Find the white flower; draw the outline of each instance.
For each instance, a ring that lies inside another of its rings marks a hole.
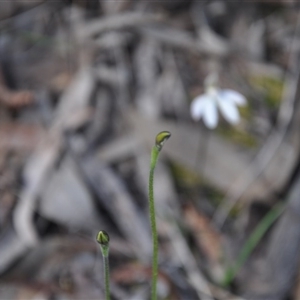
[[[246,105],[247,101],[243,95],[236,91],[229,89],[219,89],[214,86],[208,86],[205,93],[199,96],[194,99],[191,104],[190,110],[192,118],[196,121],[198,121],[203,118],[204,123],[208,128],[212,129],[216,127],[218,123],[218,109],[219,109],[224,118],[231,124],[236,124],[239,122],[240,118],[239,112],[237,106],[242,106]]]

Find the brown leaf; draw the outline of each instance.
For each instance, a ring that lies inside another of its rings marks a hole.
[[[33,150],[39,139],[42,135],[43,131],[42,131],[41,127],[34,125],[29,125],[18,123],[8,123],[0,126],[0,149],[11,150],[9,149],[18,150],[26,150],[28,151]]]
[[[12,91],[7,89],[2,86],[0,86],[0,94],[1,94],[0,98],[0,102],[4,104],[6,106],[11,108],[15,108],[17,109],[29,105],[34,102],[34,96],[32,92],[26,90],[22,91]]]
[[[5,82],[2,72],[1,67],[0,70],[0,103],[1,103],[6,106],[12,108],[21,108],[30,104],[34,102],[34,96],[32,92],[27,90],[17,91],[13,91],[9,89]]]
[[[143,265],[139,263],[130,263],[126,265],[114,270],[112,273],[112,277],[113,281],[119,284],[131,284],[145,282],[150,282],[151,278],[151,269],[147,266]],[[174,300],[178,299],[176,289],[170,277],[165,273],[159,270],[158,279],[162,282],[168,287],[170,299],[174,299]]]
[[[213,263],[218,263],[220,260],[222,252],[221,237],[219,233],[213,228],[209,219],[201,212],[196,210],[194,206],[188,204],[184,209],[184,215],[186,223],[193,233],[196,239],[197,243],[199,247],[204,253],[207,258]]]

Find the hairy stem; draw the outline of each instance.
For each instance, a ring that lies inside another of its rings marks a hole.
[[[103,255],[104,268],[105,284],[105,298],[106,300],[110,300],[110,287],[109,270],[109,260],[108,255],[106,256]]]
[[[157,288],[158,266],[158,238],[156,224],[155,206],[154,197],[153,187],[154,175],[154,171],[158,158],[160,150],[161,151],[165,141],[169,139],[171,135],[171,133],[167,131],[163,131],[156,135],[155,146],[152,148],[151,155],[150,171],[149,178],[149,210],[151,227],[153,247],[152,266],[152,279],[151,296],[151,300],[157,300]]]
[[[152,300],[156,300],[157,298],[156,293],[157,295],[157,287],[158,265],[158,238],[156,224],[155,207],[153,187],[154,175],[154,171],[158,157],[159,152],[155,146],[152,149],[151,155],[151,159],[149,179],[149,208],[150,220],[152,236],[153,247],[152,266],[152,279],[151,298]]]
[[[110,286],[109,267],[109,240],[110,240],[109,236],[107,232],[103,230],[102,230],[100,231],[99,231],[96,237],[96,241],[99,243],[101,251],[103,257],[104,267],[105,289],[105,298],[106,300],[110,300]]]

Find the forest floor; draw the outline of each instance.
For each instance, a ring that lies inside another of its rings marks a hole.
[[[111,299],[141,300],[150,298],[152,246],[148,212],[148,185],[150,154],[157,133],[167,129],[172,135],[164,147],[155,171],[154,189],[159,237],[159,269],[158,298],[174,300],[241,300],[300,300],[299,268],[300,236],[300,110],[299,102],[300,48],[300,12],[296,1],[149,1],[92,1],[36,1],[0,1],[0,299],[22,300],[27,299],[104,299],[103,267],[100,250],[95,238],[100,229],[110,234]],[[212,74],[218,74],[218,88],[235,90],[245,96],[248,104],[239,109],[240,121],[232,126],[221,114],[216,129],[206,128],[202,119],[195,123],[190,114],[190,106],[194,98],[206,92],[204,81]]]

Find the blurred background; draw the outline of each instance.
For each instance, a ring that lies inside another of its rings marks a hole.
[[[300,16],[298,1],[279,1],[115,0],[42,1],[0,1],[0,300],[36,299],[41,300],[104,299],[103,268],[101,254],[94,237],[100,229],[110,234],[111,299],[149,300],[152,248],[148,212],[148,183],[150,154],[157,132],[169,130],[173,135],[164,146],[156,169],[154,186],[159,238],[159,268],[158,299],[175,300],[242,300],[300,300],[299,266],[300,244],[300,110],[299,102]],[[218,90],[230,89],[239,92],[247,99],[247,105],[238,108],[239,121],[231,125],[220,112],[216,129],[207,128],[202,120],[192,120],[190,105],[196,97],[207,93],[204,83],[209,74],[218,74]]]

